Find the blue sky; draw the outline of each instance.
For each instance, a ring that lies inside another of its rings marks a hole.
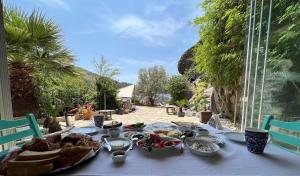
[[[201,12],[198,6],[201,0],[4,0],[6,5],[19,7],[30,13],[34,9],[38,9],[43,11],[47,17],[51,18],[61,27],[65,44],[72,52],[76,60],[75,64],[88,70],[96,72],[92,62],[94,58],[99,59],[103,56],[115,67],[120,69],[121,74],[116,78],[120,81],[135,83],[138,77],[138,70],[141,68],[147,68],[154,65],[163,65],[169,74],[177,74],[177,63],[183,52],[198,41],[198,27],[192,25],[191,22],[196,16],[200,16]]]

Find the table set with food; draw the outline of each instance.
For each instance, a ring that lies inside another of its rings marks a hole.
[[[134,124],[124,124],[121,122],[114,121],[104,124],[96,119],[90,126],[83,128],[75,128],[68,134],[62,137],[62,135],[56,135],[44,139],[34,138],[28,143],[20,147],[12,149],[10,153],[2,159],[0,170],[1,174],[14,175],[36,175],[40,174],[67,175],[295,175],[300,165],[300,157],[296,155],[271,145],[266,145],[268,138],[267,132],[259,129],[248,128],[245,133],[239,132],[233,132],[229,130],[218,130],[206,124],[198,124],[186,122],[155,123],[151,124],[138,123]]]

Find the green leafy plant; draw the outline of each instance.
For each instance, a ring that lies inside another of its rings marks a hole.
[[[46,18],[44,14],[36,10],[28,14],[17,8],[4,7],[4,23],[8,57],[8,60],[10,68],[10,78],[12,90],[12,99],[14,115],[17,116],[25,115],[29,112],[38,113],[39,109],[38,101],[42,101],[38,95],[38,90],[37,80],[40,75],[39,74],[47,75],[49,77],[61,76],[63,74],[74,75],[73,62],[73,57],[67,48],[62,44],[61,31],[58,25],[53,22],[53,20]]]
[[[189,101],[186,99],[183,99],[176,101],[176,104],[181,108],[188,108],[189,106]]]
[[[154,105],[155,100],[157,100],[161,94],[165,93],[165,86],[167,82],[167,74],[165,70],[162,66],[154,66],[148,69],[140,69],[139,72],[138,82],[136,87],[138,96],[142,98],[147,98],[149,99],[152,106]]]
[[[207,88],[207,83],[202,81],[201,81],[196,84],[196,88],[194,92],[195,94],[194,93],[193,105],[194,105],[196,110],[206,111],[206,106],[208,102],[207,98],[204,93],[205,93],[205,89]]]
[[[236,112],[242,86],[242,81],[244,54],[245,33],[247,21],[247,1],[239,0],[234,1],[232,0],[225,1],[205,0],[201,2],[201,6],[204,11],[204,15],[195,19],[195,24],[201,26],[199,33],[201,40],[195,48],[195,52],[196,70],[203,76],[202,80],[205,81],[213,86],[215,94],[221,102],[221,111],[227,116],[236,118]],[[226,92],[234,92],[231,94]]]
[[[96,82],[97,97],[96,100],[97,109],[114,109],[118,108],[117,104],[116,95],[117,97],[118,88],[116,82],[110,78],[106,77],[99,77]]]
[[[185,92],[189,90],[190,88],[190,83],[187,77],[185,76],[179,75],[175,75],[170,78],[166,87],[167,92],[171,95],[172,98],[170,102],[172,103],[170,104],[174,104],[175,102],[185,98]]]

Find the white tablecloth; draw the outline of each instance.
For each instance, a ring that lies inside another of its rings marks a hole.
[[[247,151],[245,144],[240,144],[225,140],[226,144],[219,152],[217,156],[211,157],[202,157],[191,154],[189,150],[185,148],[184,153],[180,153],[179,149],[174,151],[156,154],[140,150],[136,147],[131,151],[130,151],[125,163],[121,164],[114,164],[111,158],[111,154],[104,150],[103,150],[93,159],[84,163],[77,167],[60,174],[71,175],[187,175],[267,175],[300,175],[300,156],[289,152],[272,145],[268,145],[265,149],[265,153],[261,155],[253,154]],[[201,125],[210,131],[210,134],[213,134],[218,131],[206,125]],[[100,138],[101,134],[97,134],[95,138]],[[221,137],[224,136],[221,134],[215,134]]]

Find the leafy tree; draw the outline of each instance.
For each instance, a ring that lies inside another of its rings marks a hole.
[[[190,83],[187,77],[185,76],[179,75],[175,75],[170,78],[166,87],[167,92],[171,95],[172,99],[171,98],[171,102],[173,105],[176,101],[184,99],[186,97],[185,94],[186,91],[190,90]]]
[[[119,69],[115,68],[107,62],[107,60],[102,56],[100,60],[98,61],[94,59],[93,63],[94,63],[97,73],[100,77],[105,77],[112,78],[112,79],[116,77],[116,76],[120,74],[120,73]]]
[[[195,24],[201,26],[199,33],[201,41],[195,48],[195,54],[196,68],[199,73],[204,75],[203,79],[213,86],[215,95],[219,98],[221,106],[220,111],[229,116],[236,116],[236,109],[239,99],[242,85],[241,78],[243,69],[244,51],[245,32],[247,17],[247,2],[242,0],[230,0],[226,1],[204,0],[201,5],[206,15],[195,19]]]
[[[146,69],[141,69],[139,70],[139,74],[137,86],[137,91],[138,95],[142,98],[149,98],[149,100],[152,106],[153,106],[156,99],[162,94],[166,92],[166,88],[165,87],[167,83],[168,77],[167,79],[167,74],[165,70],[162,66],[153,66],[153,67]]]
[[[117,102],[116,97],[118,92],[118,88],[116,82],[110,78],[108,77],[99,77],[96,82],[97,98],[96,97],[97,108],[100,109],[114,109],[118,108],[117,106]]]
[[[118,69],[114,68],[112,65],[108,64],[107,60],[102,56],[100,60],[98,61],[94,60],[94,64],[98,74],[96,78],[96,86],[97,96],[96,100],[97,108],[100,109],[114,109],[118,107],[118,104],[116,98],[118,91],[118,87],[117,83],[113,78],[117,76],[120,73]]]
[[[8,58],[10,69],[10,76],[12,91],[12,98],[14,114],[16,116],[24,115],[29,112],[37,113],[39,108],[37,95],[34,83],[35,76],[39,73],[44,73],[48,76],[59,76],[62,74],[73,74],[73,58],[68,50],[63,45],[61,41],[60,30],[58,26],[50,19],[47,19],[40,11],[34,11],[28,15],[19,9],[9,8],[5,8],[4,13],[4,23],[6,35]]]

